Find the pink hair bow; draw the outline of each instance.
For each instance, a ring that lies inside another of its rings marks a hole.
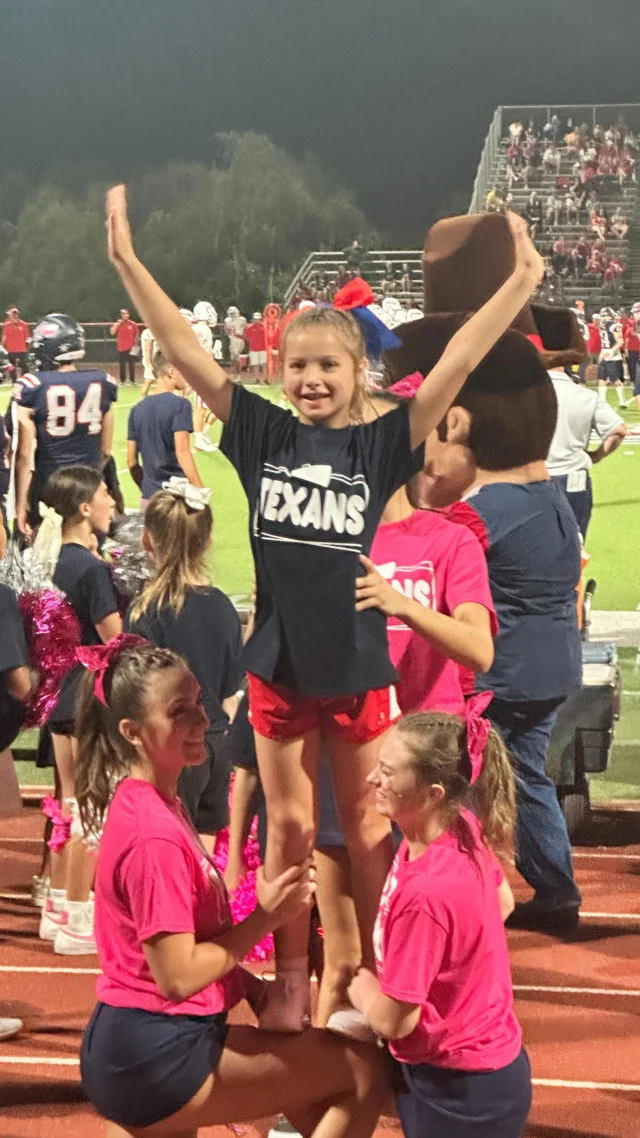
[[[484,752],[492,726],[490,720],[483,717],[483,713],[489,705],[493,699],[493,694],[490,690],[473,695],[467,702],[465,716],[466,721],[467,749],[471,770],[469,782],[472,786],[480,776],[483,766]]]
[[[58,802],[49,795],[42,799],[42,813],[51,820],[53,824],[51,838],[47,844],[52,851],[58,853],[66,846],[71,837],[72,815],[64,816]]]
[[[424,378],[421,373],[416,371],[398,381],[387,390],[403,398],[413,398],[419,389],[423,382]]]
[[[80,647],[76,651],[77,660],[91,672],[95,674],[94,687],[94,693],[97,699],[106,707],[108,706],[104,690],[104,681],[108,668],[123,650],[139,646],[148,643],[145,639],[134,634],[122,633],[101,645]]]

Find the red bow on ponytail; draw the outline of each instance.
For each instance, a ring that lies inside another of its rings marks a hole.
[[[123,633],[111,639],[105,644],[93,646],[84,646],[76,649],[76,657],[81,664],[94,674],[94,693],[97,699],[106,707],[108,706],[104,690],[104,681],[107,670],[123,650],[139,646],[147,643],[146,639],[133,634]]]

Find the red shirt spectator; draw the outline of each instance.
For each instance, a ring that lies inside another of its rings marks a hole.
[[[111,334],[116,336],[117,351],[130,353],[135,344],[139,333],[138,325],[131,319],[128,310],[122,310],[119,319],[111,328]]]
[[[252,321],[245,329],[244,335],[249,347],[249,351],[253,353],[264,352],[266,347],[265,340],[265,332],[262,320],[258,321]]]
[[[8,310],[8,317],[3,326],[2,337],[2,343],[8,353],[13,354],[24,354],[27,352],[30,335],[29,325],[20,318],[18,309],[13,308]]]
[[[599,326],[593,323],[588,324],[589,338],[587,346],[588,355],[598,356],[602,349],[602,341]]]
[[[640,335],[634,319],[630,318],[626,318],[623,322],[623,331],[624,347],[627,352],[640,352]]]

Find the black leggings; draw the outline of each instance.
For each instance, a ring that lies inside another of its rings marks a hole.
[[[127,376],[127,369],[129,379],[133,384],[135,381],[135,359],[129,351],[121,351],[118,353],[119,359],[119,374],[120,382],[125,383]]]

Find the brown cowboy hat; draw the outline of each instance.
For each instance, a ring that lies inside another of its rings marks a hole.
[[[396,379],[417,369],[425,375],[436,362],[451,336],[469,314],[479,309],[508,279],[515,265],[514,241],[505,215],[489,213],[453,217],[439,221],[428,231],[423,257],[425,318],[393,329],[403,343],[402,347],[385,353],[384,360],[390,374]],[[514,368],[526,363],[531,381],[533,373],[580,363],[586,356],[586,345],[572,310],[527,303],[477,371],[493,374],[493,381],[500,384],[499,373],[508,368],[514,382]],[[504,386],[508,384],[508,374],[504,371]]]

